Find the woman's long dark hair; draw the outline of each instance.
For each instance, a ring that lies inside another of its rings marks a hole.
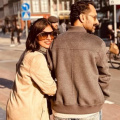
[[[44,18],[39,18],[41,19],[36,20],[31,26],[29,30],[28,39],[27,37],[26,46],[26,50],[28,51],[29,50],[33,52],[39,50],[40,48],[40,46],[38,42],[37,41],[37,35],[43,31],[48,25],[50,25],[49,21],[48,20]]]

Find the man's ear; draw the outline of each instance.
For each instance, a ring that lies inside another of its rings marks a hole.
[[[85,15],[84,14],[80,14],[80,20],[83,24],[85,20]]]

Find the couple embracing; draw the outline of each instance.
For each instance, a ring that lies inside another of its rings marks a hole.
[[[50,24],[47,20],[43,18],[35,21],[31,27],[26,43],[26,50],[22,55],[17,65],[16,77],[13,88],[7,106],[7,120],[49,120],[49,117],[47,103],[48,96],[52,97],[51,98],[51,107],[54,120],[102,120],[102,112],[101,110],[105,100],[109,95],[109,82],[110,78],[109,67],[107,61],[106,50],[105,43],[98,37],[92,34],[99,23],[97,19],[97,14],[93,3],[88,1],[79,1],[71,6],[70,18],[71,22],[71,27],[66,32],[61,34],[56,37],[55,33],[54,33]]]

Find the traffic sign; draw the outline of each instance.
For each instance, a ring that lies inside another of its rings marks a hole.
[[[30,20],[30,12],[29,11],[25,12],[27,11],[23,11],[21,14],[23,20]]]
[[[23,11],[28,11],[30,9],[30,5],[27,3],[23,3],[21,7]]]
[[[110,5],[120,5],[120,0],[109,0]]]

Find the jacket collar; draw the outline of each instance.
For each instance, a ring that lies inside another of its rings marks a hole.
[[[43,47],[40,47],[40,49],[38,51],[44,54],[45,55],[46,55],[47,49]]]
[[[68,30],[68,32],[86,32],[85,28],[84,27],[76,26],[71,26]]]

